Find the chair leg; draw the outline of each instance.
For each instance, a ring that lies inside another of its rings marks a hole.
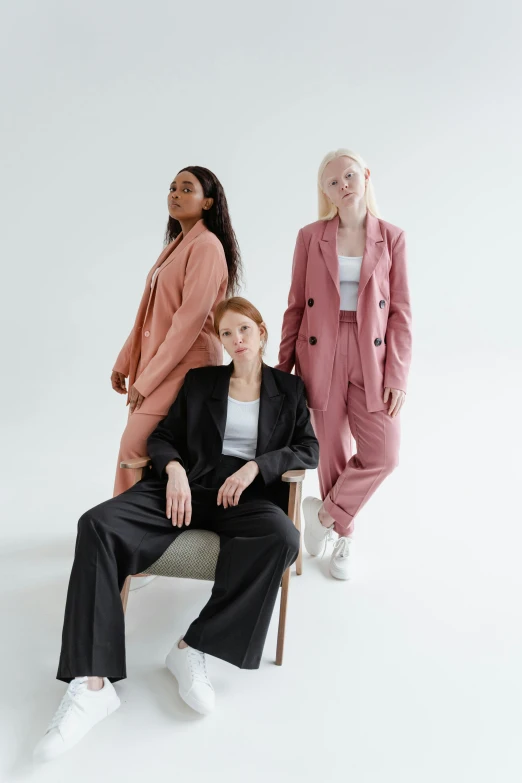
[[[121,592],[121,598],[123,607],[123,611],[125,615],[128,599],[131,581],[132,576],[128,576],[125,580],[123,588]]]
[[[127,605],[131,582],[131,576],[128,576],[125,581],[121,593],[121,598],[123,606],[123,612],[126,612]],[[145,468],[138,468],[133,470],[133,478],[134,484],[141,480],[145,472]],[[144,574],[139,574],[136,576],[147,576]]]
[[[303,540],[301,526],[301,517],[300,500],[300,496],[296,508],[296,514],[295,527],[299,530],[300,536],[300,543],[298,556],[296,560],[296,574],[301,576],[303,569]]]
[[[276,658],[276,665],[281,666],[283,661],[284,646],[285,640],[286,617],[288,600],[288,596],[290,576],[290,570],[288,567],[283,576],[282,583],[278,632]]]

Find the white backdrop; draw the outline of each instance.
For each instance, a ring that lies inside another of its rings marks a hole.
[[[521,383],[520,316],[522,284],[520,246],[521,107],[520,12],[513,3],[377,1],[369,4],[294,2],[148,2],[37,3],[20,0],[2,13],[1,171],[2,352],[1,413],[2,539],[5,552],[53,538],[74,542],[76,520],[83,511],[111,494],[118,443],[126,418],[124,399],[111,390],[109,376],[115,357],[131,327],[146,274],[160,252],[167,216],[167,187],[176,171],[194,163],[212,168],[224,185],[245,265],[245,294],[259,307],[270,329],[267,362],[275,364],[297,230],[316,219],[315,175],[322,156],[332,148],[349,147],[363,155],[370,167],[382,216],[407,231],[414,322],[414,359],[403,421],[402,465],[364,513],[372,537],[395,531],[407,559],[430,558],[434,573],[451,574],[470,591],[468,609],[480,616],[488,596],[468,582],[493,580],[499,593],[490,608],[493,636],[495,607],[520,591],[520,420],[518,406]],[[521,620],[514,602],[509,627]]]
[[[461,418],[474,409],[477,439],[485,448],[503,411],[492,411],[491,386],[500,392],[520,350],[519,309],[521,274],[517,243],[520,196],[520,74],[514,6],[497,2],[495,15],[473,3],[371,4],[366,11],[336,1],[323,8],[313,3],[196,3],[182,7],[173,3],[95,3],[83,4],[17,2],[4,15],[1,231],[3,367],[2,398],[4,537],[41,533],[42,523],[64,531],[85,504],[110,493],[118,443],[125,419],[124,400],[110,389],[111,366],[132,324],[146,273],[161,250],[166,217],[166,193],[171,178],[183,165],[200,164],[215,170],[225,187],[246,270],[246,294],[261,310],[270,328],[268,362],[276,361],[281,321],[286,301],[294,240],[299,227],[316,219],[315,178],[319,161],[328,150],[344,145],[360,152],[370,165],[382,216],[407,231],[415,331],[412,397],[419,377],[431,376],[429,397],[415,400],[422,418],[438,419],[438,435],[448,440],[448,461],[456,466],[468,448],[441,414],[441,401],[452,397],[453,373],[466,377],[470,387],[453,401]]]

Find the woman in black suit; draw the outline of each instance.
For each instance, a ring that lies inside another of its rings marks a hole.
[[[285,470],[317,468],[319,448],[310,421],[303,382],[299,377],[269,367],[261,361],[268,333],[258,310],[244,298],[232,297],[216,308],[214,328],[233,361],[228,365],[190,369],[168,414],[146,442],[153,467],[151,474],[126,491],[86,512],[79,520],[75,557],[70,579],[57,678],[70,684],[54,720],[34,752],[37,759],[50,759],[71,747],[96,723],[121,704],[112,683],[126,677],[123,610],[120,595],[126,576],[141,572],[154,563],[186,527],[211,529],[221,536],[221,545],[214,586],[208,603],[167,657],[167,665],[178,681],[181,696],[193,709],[206,714],[214,707],[214,691],[206,673],[205,652],[243,668],[258,669],[282,574],[297,558],[300,536],[286,513],[289,487],[279,480]]]

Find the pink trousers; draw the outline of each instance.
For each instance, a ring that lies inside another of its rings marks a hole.
[[[398,464],[400,440],[400,414],[392,419],[386,410],[367,412],[357,333],[356,311],[340,311],[339,333],[336,349],[331,387],[327,409],[323,411],[311,410],[311,419],[320,447],[319,465],[318,470],[321,496],[325,509],[335,520],[334,530],[341,536],[350,536],[354,529],[354,518],[382,482]],[[352,436],[355,441],[356,451],[352,451]]]

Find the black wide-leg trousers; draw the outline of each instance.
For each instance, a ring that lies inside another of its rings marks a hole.
[[[184,635],[185,642],[192,647],[246,669],[258,669],[282,574],[296,560],[299,549],[299,533],[285,512],[272,499],[260,475],[244,491],[237,506],[226,508],[217,505],[217,492],[227,476],[238,470],[246,460],[223,455],[218,466],[192,486],[192,520],[188,529],[208,529],[220,534],[221,545],[214,586],[209,601]],[[57,679],[67,682],[77,676],[107,676],[113,683],[126,677],[124,616],[120,593],[127,576],[142,572],[158,559],[177,536],[186,531],[188,527],[176,528],[166,516],[166,480],[145,478],[125,492],[87,511],[79,520],[74,560],[68,590]]]

